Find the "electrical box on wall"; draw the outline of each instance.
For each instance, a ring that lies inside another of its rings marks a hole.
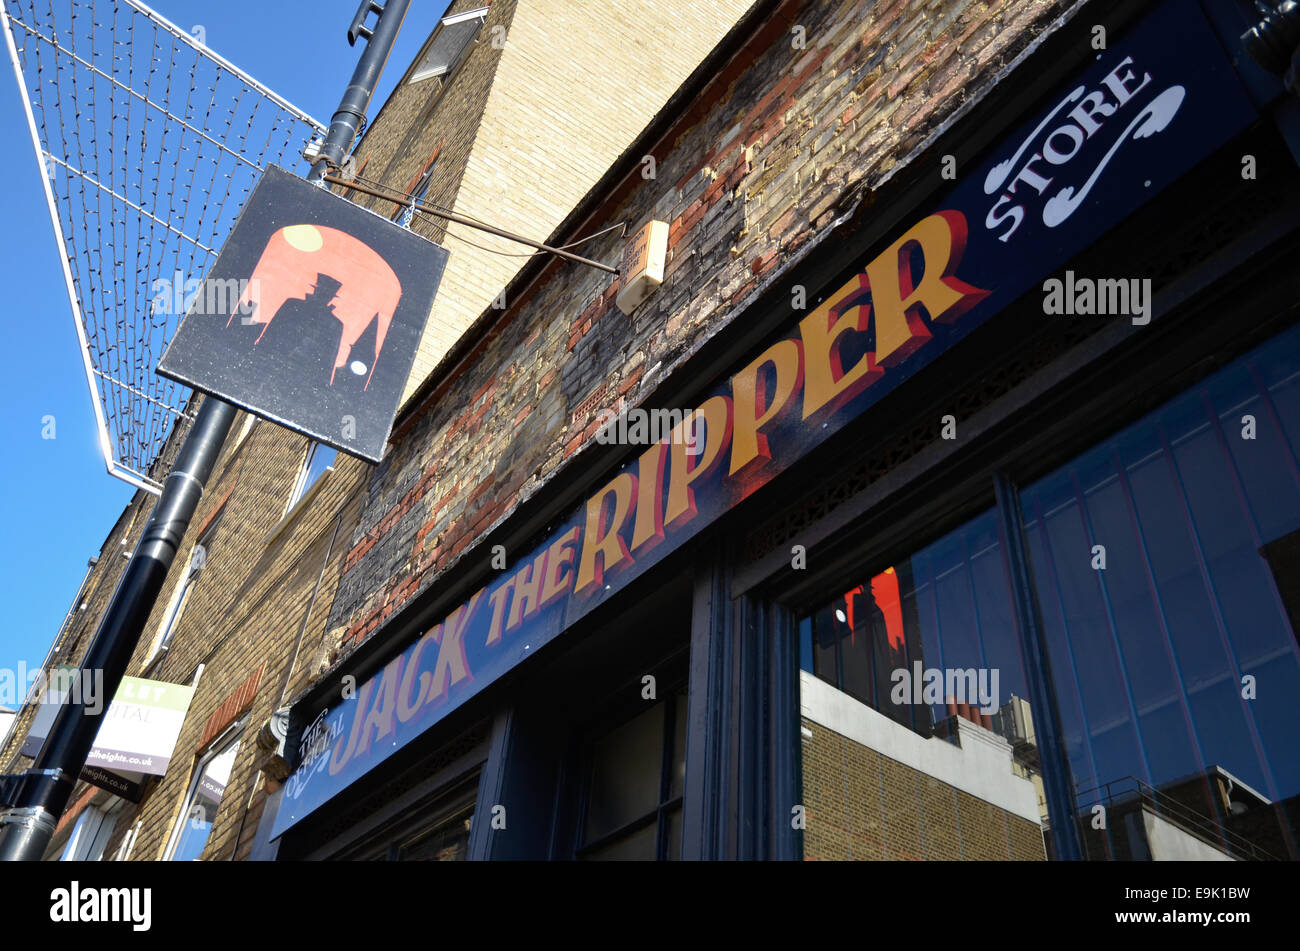
[[[616,300],[617,307],[626,314],[631,314],[663,281],[669,226],[664,221],[649,221],[625,247],[620,269],[621,285]]]

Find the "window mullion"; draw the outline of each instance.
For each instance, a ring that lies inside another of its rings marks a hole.
[[[1053,843],[1058,857],[1064,860],[1082,860],[1083,854],[1075,821],[1073,786],[1064,741],[1064,733],[1049,665],[1050,659],[1025,544],[1022,515],[1018,488],[1006,475],[997,472],[994,476],[995,497],[1025,672],[1030,708],[1035,711],[1034,724],[1039,737],[1038,748],[1049,815],[1052,822]]]

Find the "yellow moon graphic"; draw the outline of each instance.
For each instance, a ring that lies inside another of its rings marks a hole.
[[[315,252],[323,246],[323,237],[317,228],[311,225],[294,225],[286,227],[283,231],[284,239],[295,249],[305,252]]]

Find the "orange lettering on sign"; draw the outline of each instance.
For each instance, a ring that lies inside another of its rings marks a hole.
[[[430,643],[437,643],[439,626],[436,626],[421,637],[413,649],[401,682],[398,694],[397,719],[403,724],[412,718],[425,701],[433,678],[427,671],[418,673],[418,691],[412,697],[412,689],[418,671],[420,659],[425,648]]]
[[[637,478],[628,473],[620,473],[595,495],[588,500],[584,542],[575,583],[575,594],[584,594],[601,586],[605,572],[633,561],[628,547],[620,533],[631,512],[637,490]],[[604,516],[606,498],[613,499],[613,510],[606,526]]]
[[[791,401],[803,381],[803,356],[800,342],[795,339],[783,339],[772,345],[752,363],[733,377],[734,423],[730,475],[734,475],[750,467],[760,467],[771,460],[767,437],[760,432],[761,428],[774,419]],[[776,370],[772,395],[767,394],[767,375],[761,371],[769,364]]]
[[[911,228],[884,252],[868,264],[866,269],[875,315],[875,358],[880,365],[890,367],[898,365],[932,337],[922,318],[923,312],[932,321],[951,323],[990,293],[956,278],[954,273],[964,253],[967,237],[966,219],[960,211],[946,210],[929,216]],[[919,249],[922,262],[921,281],[914,283],[911,259]]]
[[[506,627],[507,633],[518,627],[523,620],[534,615],[540,606],[540,596],[548,551],[543,551],[530,565],[525,565],[514,577],[514,593]]]
[[[427,702],[431,704],[445,698],[452,687],[464,680],[472,679],[467,660],[463,641],[466,630],[486,590],[482,588],[473,595],[468,603],[461,605],[447,617],[442,626],[439,642],[439,650],[435,664],[432,684]]]
[[[573,571],[568,568],[575,556],[575,545],[581,530],[575,526],[552,543],[547,552],[546,570],[539,608],[544,608],[569,592],[572,583]]]
[[[329,767],[329,775],[335,775],[351,759],[355,751],[363,722],[365,722],[369,699],[375,684],[374,680],[369,680],[362,687],[353,715],[352,728],[345,746],[342,740],[342,736],[332,752]]]
[[[508,579],[498,588],[489,595],[489,601],[493,609],[492,619],[488,636],[485,642],[487,646],[491,646],[499,641],[501,636],[506,607],[509,602],[509,598],[515,580],[513,576]]]
[[[403,657],[399,656],[385,667],[378,689],[378,694],[374,707],[367,715],[361,727],[361,735],[355,751],[355,756],[364,756],[369,749],[372,735],[374,739],[382,739],[393,731],[393,722],[396,710],[398,685],[400,680]]]
[[[693,482],[708,475],[715,467],[730,442],[732,431],[732,402],[728,396],[716,395],[707,400],[674,429],[670,441],[669,487],[663,522],[670,527],[685,523],[697,515],[693,491],[690,487]],[[694,432],[694,441],[687,441],[684,434]],[[704,430],[701,436],[700,421],[704,422]]]
[[[923,312],[931,321],[952,322],[989,294],[953,276],[965,250],[967,231],[965,218],[960,211],[948,210],[933,214],[916,224],[799,324],[805,359],[804,419],[839,408],[884,375],[884,367],[896,366],[932,338],[921,316]],[[842,337],[852,331],[866,333],[874,321],[875,343],[850,369],[842,366]],[[920,252],[921,282],[914,282],[912,260]]]
[[[653,445],[638,459],[638,494],[631,550],[638,553],[648,551],[664,539],[663,508],[661,498],[668,455],[666,443],[660,442]]]
[[[861,274],[856,276],[800,322],[799,328],[804,354],[805,385],[802,417],[806,420],[820,412],[833,410],[879,379],[884,371],[875,364],[874,353],[868,352],[848,370],[843,367],[840,351],[841,337],[852,331],[865,332],[869,329],[870,309],[862,304],[867,296],[866,276]]]

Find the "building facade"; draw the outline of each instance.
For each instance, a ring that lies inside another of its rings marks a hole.
[[[614,262],[649,221],[669,225],[664,283],[628,315],[615,306],[620,281],[576,262],[538,258],[477,292],[478,312],[452,317],[406,401],[382,464],[325,482],[336,515],[300,540],[325,583],[311,596],[254,569],[219,610],[246,620],[238,641],[274,638],[294,661],[260,672],[251,656],[187,715],[203,729],[160,805],[156,840],[204,788],[226,787],[226,755],[250,805],[218,808],[204,856],[297,859],[1293,859],[1300,855],[1300,783],[1287,714],[1300,682],[1296,542],[1300,535],[1300,341],[1290,256],[1300,190],[1295,100],[1244,52],[1239,38],[1260,16],[1235,0],[924,2],[761,0],[746,10],[549,232],[548,243]],[[396,139],[398,93],[357,149],[359,182],[367,178],[366,150]],[[400,175],[414,176],[432,136],[404,158]]]
[[[419,856],[426,845],[477,858],[696,857],[856,858],[1295,857],[1294,790],[1283,707],[1299,669],[1284,560],[1296,493],[1287,396],[1297,361],[1288,276],[1276,268],[1296,169],[1281,85],[1239,52],[1251,13],[1231,4],[757,4],[549,240],[562,245],[618,223],[669,222],[667,275],[658,293],[628,316],[613,307],[618,285],[575,264],[534,264],[506,287],[506,308],[486,311],[417,392],[372,483],[329,616],[348,653],[293,703],[286,757],[295,771],[280,791],[268,837],[285,857]],[[619,239],[588,243],[591,257],[617,260]],[[1225,336],[1224,307],[1251,314]],[[616,439],[601,427],[622,406]]]
[[[332,663],[340,643],[324,623],[374,467],[241,413],[128,668],[131,677],[193,686],[194,692],[165,775],[145,780],[129,799],[91,784],[79,787],[51,845],[49,857],[233,859],[249,855],[268,783],[274,785],[275,715],[292,691]],[[669,4],[669,16],[638,25],[635,4],[616,2],[583,11],[556,0],[499,0],[493,3],[454,2],[354,149],[346,173],[468,216],[484,213],[485,195],[502,190],[517,197],[493,211],[492,221],[529,235],[545,236],[677,88],[745,7],[739,0],[712,4],[706,13],[688,4]],[[139,492],[111,531],[52,647],[46,667],[76,666],[84,654],[155,500]],[[452,249],[442,287],[481,310],[523,262],[519,245],[462,228],[469,244],[425,217],[407,217],[404,206],[352,196]],[[463,316],[433,315],[411,378],[416,386]],[[20,752],[43,704],[27,702],[3,754],[7,772],[18,772],[32,761]],[[609,57],[640,64],[638,83],[621,90],[591,78]],[[196,402],[171,435],[153,470],[164,477],[194,415]]]

